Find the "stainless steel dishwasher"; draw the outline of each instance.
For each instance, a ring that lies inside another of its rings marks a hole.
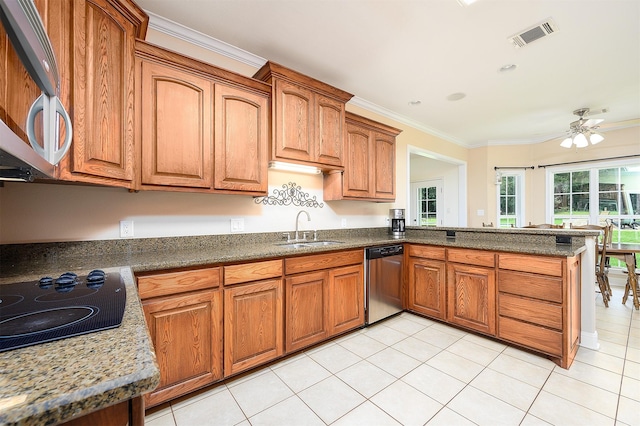
[[[396,245],[384,246],[365,249],[366,270],[365,275],[365,302],[366,324],[371,324],[402,311],[403,258],[403,245]]]

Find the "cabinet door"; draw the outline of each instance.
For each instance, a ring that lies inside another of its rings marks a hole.
[[[268,101],[266,97],[223,85],[215,84],[215,151],[214,185],[215,189],[267,193],[268,137],[269,124]]]
[[[143,309],[156,354],[161,377],[158,388],[145,396],[146,405],[151,407],[221,379],[223,375],[222,371],[222,292],[218,290],[204,290],[184,295],[150,299],[143,301]]]
[[[343,195],[347,197],[370,198],[373,193],[372,187],[373,181],[371,173],[371,165],[370,144],[371,134],[368,130],[352,124],[346,123],[345,162],[345,168],[343,176]]]
[[[88,181],[107,183],[103,178],[109,179],[113,185],[132,186],[134,174],[134,129],[133,125],[134,99],[134,49],[136,26],[130,21],[108,0],[73,1],[72,30],[72,85],[73,141],[71,152],[67,157],[68,162],[62,165],[60,179]]]
[[[447,272],[448,292],[448,303],[447,318],[449,322],[488,334],[495,335],[495,318],[496,314],[495,303],[495,273],[493,269],[483,267],[449,263]]]
[[[282,279],[277,279],[229,287],[224,289],[225,297],[224,308],[225,312],[224,327],[225,331],[224,364],[225,376],[231,375],[279,357],[283,352],[283,312]]]
[[[330,335],[335,335],[351,329],[359,327],[364,325],[364,294],[363,265],[356,265],[337,268],[329,271],[329,316],[330,322],[329,327]]]
[[[213,179],[212,140],[212,83],[208,80],[186,72],[153,62],[141,61],[141,98],[139,119],[141,123],[142,165],[141,185],[157,185],[211,188]]]
[[[328,287],[329,275],[327,271],[319,271],[286,278],[285,282],[286,294],[285,339],[285,349],[287,353],[294,351],[326,339],[328,335],[328,309],[329,305],[328,296],[329,285]]]
[[[395,200],[395,138],[390,136],[378,133],[373,133],[373,141],[374,167],[373,174],[375,182],[374,186],[375,198],[381,200],[386,199],[391,200]]]
[[[320,95],[316,95],[315,111],[316,111],[315,117],[317,129],[315,142],[316,146],[316,151],[313,160],[319,163],[328,165],[343,166],[343,154],[344,136],[343,132],[345,107],[344,102],[340,102]]]
[[[440,261],[410,257],[408,263],[409,270],[408,299],[408,307],[409,309],[422,314],[440,319],[446,319],[446,298],[445,261]]]
[[[566,317],[563,330],[564,338],[563,356],[561,360],[561,367],[565,368],[569,368],[573,361],[577,352],[580,341],[581,327],[581,313],[580,309],[581,293],[581,260],[580,255],[567,259],[566,291],[565,306]]]
[[[278,79],[275,85],[273,108],[275,130],[274,128],[273,154],[275,158],[289,159],[309,162],[313,160],[314,154],[314,140],[313,91]]]

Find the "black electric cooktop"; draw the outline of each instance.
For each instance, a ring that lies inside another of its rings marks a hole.
[[[65,273],[56,278],[52,277],[44,277],[39,280],[34,281],[0,285],[0,352],[117,327],[121,324],[125,309],[126,295],[125,285],[119,273],[106,273],[100,270],[93,270],[88,275],[78,276],[73,273]]]

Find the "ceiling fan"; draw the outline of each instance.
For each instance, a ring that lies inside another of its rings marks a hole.
[[[602,109],[597,111],[591,112],[589,108],[581,108],[573,111],[573,115],[578,115],[579,119],[570,123],[570,127],[568,131],[568,135],[559,146],[566,148],[571,148],[574,144],[578,148],[582,148],[588,146],[590,141],[593,146],[594,145],[604,140],[604,137],[596,131],[599,127],[599,124],[605,119],[587,119],[588,116],[609,112],[607,108]]]

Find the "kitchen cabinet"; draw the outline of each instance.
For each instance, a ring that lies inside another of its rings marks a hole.
[[[269,133],[269,116],[268,105],[270,88],[267,84],[244,77],[140,41],[136,42],[136,59],[139,75],[136,122],[139,126],[137,138],[141,146],[141,173],[139,187],[145,189],[241,193],[263,196],[267,191],[267,168]]]
[[[445,247],[441,247],[414,245],[408,245],[408,282],[407,309],[431,317],[442,320],[446,319],[446,257]]]
[[[363,253],[360,249],[344,252],[304,256],[285,259],[286,312],[285,319],[285,348],[288,353],[325,340],[330,337],[364,325]]]
[[[447,322],[458,325],[490,335],[495,335],[496,326],[495,321],[496,314],[495,301],[496,297],[495,288],[495,253],[486,251],[462,249],[447,249]]]
[[[127,400],[97,411],[72,419],[60,424],[66,426],[98,426],[102,425],[107,426],[144,426],[144,405],[142,395],[134,398]]]
[[[283,354],[283,308],[284,304],[282,274],[282,260],[266,261],[224,266],[224,373],[226,377],[275,359]]]
[[[267,82],[273,87],[272,107],[272,131],[271,160],[287,161],[312,165],[325,169],[343,169],[343,137],[345,114],[345,105],[353,95],[270,61],[254,74],[254,78]]]
[[[580,257],[558,258],[516,254],[499,254],[498,262],[498,337],[549,355],[555,359],[561,367],[568,369],[577,351],[580,337]]]
[[[345,146],[345,163],[344,171],[331,171],[324,175],[324,200],[339,200],[346,199],[388,202],[395,200],[395,152],[396,148],[395,138],[402,131],[347,112],[346,117]]]
[[[222,379],[223,375],[223,324],[223,295],[220,286],[222,279],[222,271],[220,267],[215,267],[186,271],[147,273],[138,276],[138,286],[146,321],[156,353],[161,378],[159,386],[152,392],[144,396],[147,407],[154,406],[182,395]]]

